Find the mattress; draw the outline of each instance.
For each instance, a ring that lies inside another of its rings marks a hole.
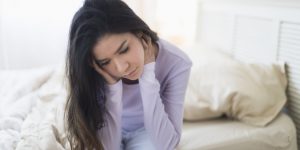
[[[297,150],[296,133],[295,125],[289,116],[281,112],[272,122],[265,127],[258,127],[249,125],[238,121],[230,120],[225,118],[213,120],[200,121],[194,122],[184,122],[182,136],[181,141],[177,149],[178,150]]]

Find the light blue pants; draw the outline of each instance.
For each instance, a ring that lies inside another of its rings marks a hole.
[[[122,137],[121,150],[155,150],[154,146],[149,136],[144,127],[143,127],[131,132],[122,131]]]

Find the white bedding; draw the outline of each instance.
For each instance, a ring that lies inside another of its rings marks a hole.
[[[0,117],[0,149],[7,150],[38,150],[61,150],[70,149],[67,141],[63,124],[63,116],[66,93],[65,85],[63,83],[64,79],[63,72],[64,74],[63,66],[58,66],[54,68],[49,68],[36,75],[32,74],[32,78],[23,74],[23,82],[16,88],[7,85],[3,86],[0,83],[0,102],[1,106]],[[181,150],[236,150],[270,150],[296,150],[295,126],[287,115],[282,114],[266,128],[259,128],[243,124],[241,122],[224,120],[219,120],[205,121],[194,123],[184,123],[182,140],[178,148]],[[1,79],[0,73],[0,81],[3,83],[12,83],[20,80],[16,78],[21,74],[9,77],[7,76]],[[13,81],[8,81],[9,78]],[[11,90],[6,89],[11,87]]]
[[[15,149],[16,145],[21,138],[20,134],[22,125],[24,121],[33,108],[36,104],[38,97],[37,92],[41,85],[45,83],[53,73],[53,67],[46,67],[37,69],[15,70],[0,70],[0,150],[8,150]]]
[[[67,148],[65,137],[62,120],[63,120],[63,112],[66,94],[65,88],[63,84],[63,65],[58,66],[51,66],[39,69],[30,70],[8,71],[0,71],[0,108],[1,106],[0,115],[0,150],[11,150],[18,149],[22,150],[26,149],[31,150],[37,149],[48,150],[58,150]]]
[[[296,131],[295,126],[290,117],[283,113],[281,113],[276,119],[267,126],[261,128],[252,126],[236,121],[224,119],[211,120],[207,121],[191,122],[184,122],[183,133],[182,138],[180,143],[179,150],[297,150],[296,135]]]

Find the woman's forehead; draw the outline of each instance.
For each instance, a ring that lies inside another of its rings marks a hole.
[[[99,39],[93,49],[93,52],[97,59],[105,59],[113,56],[118,50],[124,46],[126,46],[128,42],[132,37],[133,36],[129,33],[123,33],[121,34],[108,34]]]

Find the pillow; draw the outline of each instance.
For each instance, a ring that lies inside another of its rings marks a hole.
[[[274,119],[284,106],[287,100],[285,92],[287,85],[287,81],[283,63],[246,63],[235,60],[228,55],[217,50],[210,49],[205,51],[203,49],[196,52],[188,52],[194,64],[192,68],[190,78],[187,89],[184,106],[184,120],[200,120],[214,118],[222,116],[224,114],[231,118],[237,119],[249,124],[259,126],[265,126]]]

